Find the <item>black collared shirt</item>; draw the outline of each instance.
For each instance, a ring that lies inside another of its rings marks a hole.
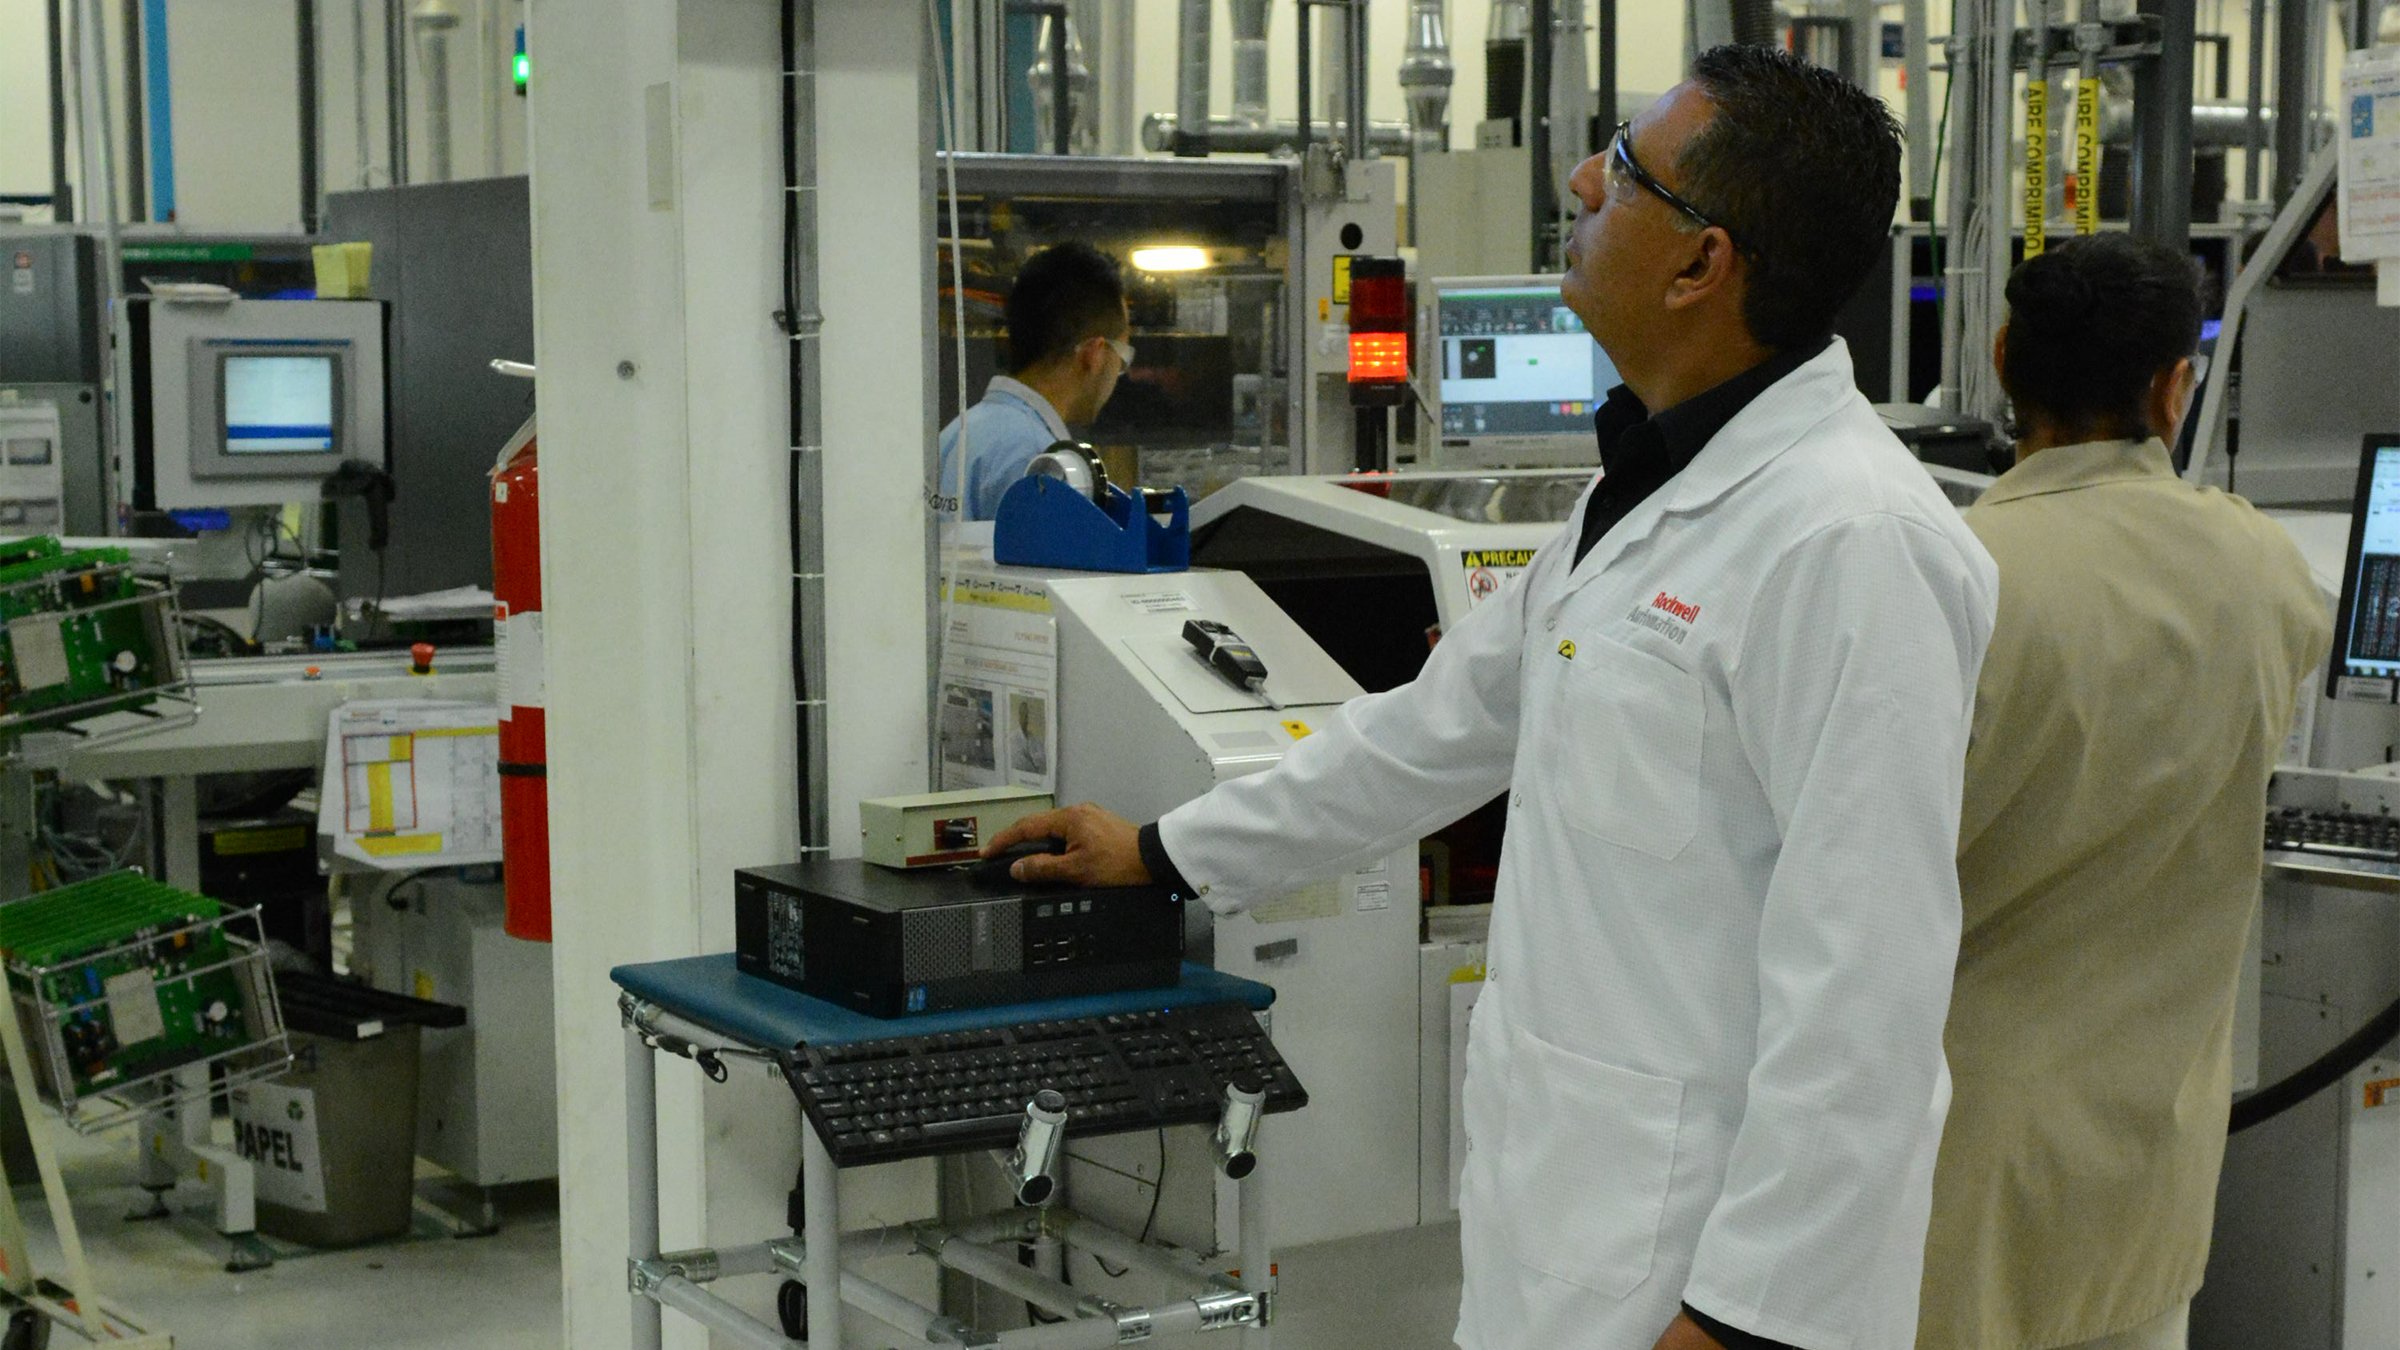
[[[1578,565],[1600,539],[1630,512],[1692,462],[1715,436],[1758,396],[1824,351],[1831,338],[1785,351],[1653,416],[1626,385],[1614,388],[1594,418],[1603,477],[1588,500],[1574,559]]]

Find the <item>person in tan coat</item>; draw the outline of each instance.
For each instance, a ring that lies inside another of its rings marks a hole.
[[[1938,1160],[1920,1315],[1919,1350],[2181,1350],[2207,1256],[2229,1107],[2230,1044],[2237,979],[2259,895],[2265,791],[2304,681],[2330,646],[2330,609],[2284,531],[2238,497],[2178,479],[2167,455],[2189,396],[2201,313],[2196,273],[2188,257],[2117,234],[2076,239],[2024,263],[2011,277],[1995,358],[2021,433],[2016,462],[1964,516],[2000,569],[1999,615],[1979,682],[1965,776],[1959,855],[1964,933],[1945,1042],[1956,1090]]]

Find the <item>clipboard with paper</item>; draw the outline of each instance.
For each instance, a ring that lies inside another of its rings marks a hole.
[[[411,869],[493,863],[501,861],[500,799],[497,751],[499,708],[490,704],[416,700],[373,700],[344,704],[330,715],[320,789],[318,830],[330,840],[334,856],[375,869]]]

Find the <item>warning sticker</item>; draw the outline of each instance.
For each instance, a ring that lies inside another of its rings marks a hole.
[[[1483,549],[1462,551],[1460,558],[1466,574],[1465,583],[1470,605],[1479,605],[1498,593],[1529,566],[1535,551],[1531,549]]]
[[[2368,1082],[2364,1089],[2364,1104],[2366,1109],[2378,1109],[2389,1103],[2400,1103],[2400,1078]]]

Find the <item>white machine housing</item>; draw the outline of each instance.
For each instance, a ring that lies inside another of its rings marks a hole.
[[[1392,564],[1422,568],[1433,595],[1438,622],[1446,630],[1529,565],[1532,552],[1555,536],[1593,475],[1589,470],[1499,470],[1375,476],[1251,478],[1228,485],[1192,508],[1195,560],[1265,576],[1345,541],[1385,554]]]
[[[1413,1227],[1418,1221],[1417,1170],[1417,943],[1419,910],[1416,841],[1410,838],[1375,865],[1234,916],[1216,917],[1198,903],[1188,909],[1190,958],[1277,989],[1268,1027],[1312,1099],[1303,1111],[1269,1117],[1260,1135],[1261,1169],[1273,1178],[1269,1225],[1279,1248]],[[1096,801],[1135,820],[1150,820],[1234,777],[1266,769],[1360,688],[1245,576],[1209,571],[1151,575],[1037,571],[954,560],[953,577],[985,576],[1042,587],[1055,620],[1059,661],[1057,791],[1061,802]],[[1138,1231],[1151,1207],[1161,1147],[1146,1133],[1070,1143],[1066,1201],[1082,1213]],[[1167,1131],[1167,1191],[1159,1197],[1155,1234],[1203,1252],[1229,1246],[1237,1229],[1234,1187],[1213,1172],[1204,1131]],[[1205,663],[1180,635],[1185,620],[1222,622],[1249,642],[1269,670],[1264,697],[1237,687]]]

